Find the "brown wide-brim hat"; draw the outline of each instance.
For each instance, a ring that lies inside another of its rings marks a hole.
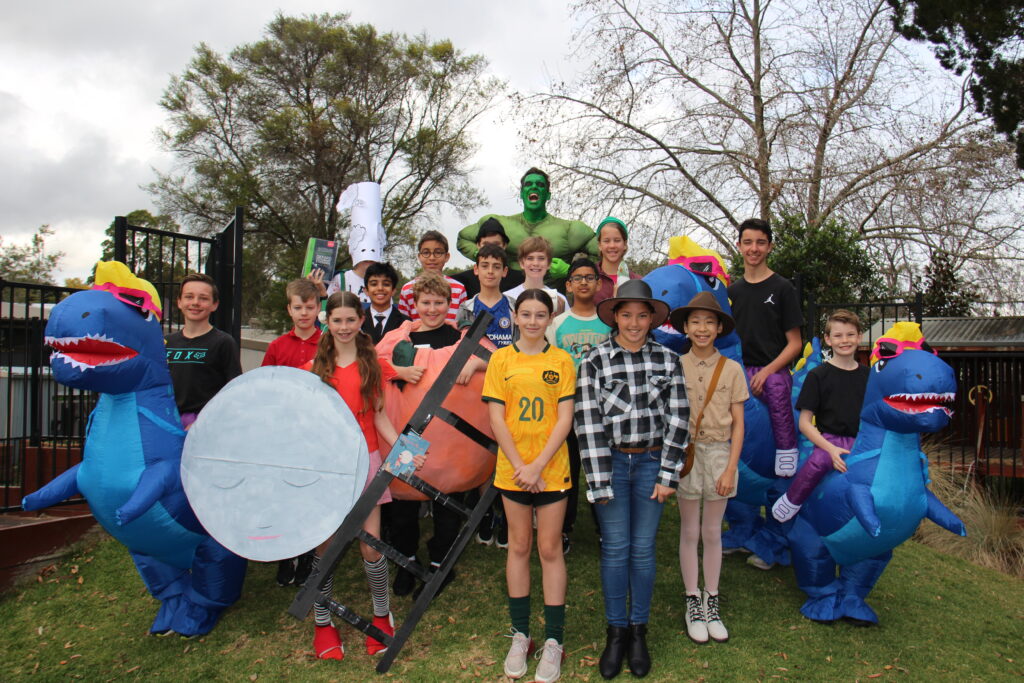
[[[654,298],[649,285],[641,279],[630,279],[619,285],[616,296],[602,301],[597,304],[597,314],[600,320],[611,327],[615,327],[613,310],[617,304],[636,301],[649,304],[654,310],[651,330],[658,328],[665,322],[669,315],[669,306],[664,302]]]
[[[690,313],[696,310],[702,310],[712,312],[716,314],[722,326],[721,336],[727,335],[735,329],[735,323],[732,317],[723,311],[716,297],[710,291],[702,291],[693,297],[687,305],[672,310],[670,316],[670,322],[680,333],[684,333],[684,325]]]

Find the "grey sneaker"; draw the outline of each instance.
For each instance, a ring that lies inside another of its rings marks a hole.
[[[703,609],[703,603],[701,595],[692,595],[688,594],[685,596],[686,604],[686,610],[684,618],[688,637],[694,642],[698,644],[704,644],[708,642],[709,636],[708,630]]]
[[[552,683],[560,678],[562,660],[564,659],[564,653],[562,645],[552,638],[548,638],[544,643],[542,650],[537,653],[537,656],[540,660],[533,680],[537,683]]]
[[[515,679],[520,678],[526,674],[528,667],[528,659],[529,655],[533,650],[533,644],[532,639],[520,632],[516,631],[510,636],[512,639],[512,643],[504,662],[504,674],[510,678]]]
[[[713,595],[705,591],[703,593],[703,609],[706,622],[707,631],[711,639],[717,642],[726,642],[729,638],[728,632],[721,619],[719,611],[719,594]]]
[[[776,564],[767,562],[757,555],[752,553],[746,560],[747,564],[752,566],[761,570],[767,571],[773,568]]]

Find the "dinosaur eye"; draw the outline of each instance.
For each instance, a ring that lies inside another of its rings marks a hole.
[[[880,359],[874,364],[873,369],[876,372],[881,372],[883,368],[884,368],[886,364],[886,360]]]
[[[705,276],[705,280],[710,290],[713,291],[717,290],[722,284],[720,280],[712,275]]]
[[[882,359],[891,358],[898,356],[901,350],[897,345],[890,342],[883,342],[885,341],[879,343],[877,353],[878,357]]]

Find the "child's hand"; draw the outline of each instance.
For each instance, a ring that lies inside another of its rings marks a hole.
[[[649,499],[656,499],[658,503],[664,503],[667,499],[670,496],[674,493],[674,489],[656,483],[651,498]]]
[[[834,468],[836,471],[843,472],[847,472],[847,466],[841,455],[851,453],[848,449],[841,448],[833,445],[828,451]]]
[[[532,463],[521,466],[514,471],[514,477],[516,485],[525,490],[532,492],[538,492],[544,489],[544,483],[541,476],[542,468],[536,465],[536,463]]]
[[[429,454],[421,454],[413,456],[412,461],[414,466],[417,471],[422,468],[426,462],[427,456]]]
[[[400,379],[413,384],[417,384],[420,380],[425,372],[425,367],[412,365],[410,366],[399,366],[394,368],[397,376]]]
[[[307,276],[307,279],[317,286],[318,292],[321,298],[327,298],[327,290],[323,279],[325,272],[319,268],[313,268]]]
[[[727,468],[716,482],[716,493],[720,496],[727,496],[734,492],[737,484],[737,478],[738,474],[735,468],[731,469]]]
[[[469,367],[467,364],[460,372],[455,382],[460,385],[467,385],[471,379],[476,369]]]
[[[752,393],[756,396],[761,396],[766,380],[769,375],[763,367],[750,380],[750,388]]]

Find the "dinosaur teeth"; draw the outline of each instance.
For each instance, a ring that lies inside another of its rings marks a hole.
[[[898,411],[910,414],[921,414],[937,410],[941,410],[951,417],[953,411],[946,406],[955,400],[955,392],[922,392],[920,393],[902,393],[894,394],[884,398],[885,403]]]
[[[124,362],[138,355],[137,351],[115,341],[110,337],[101,333],[91,333],[78,337],[46,337],[45,341],[54,351],[50,359],[60,359],[78,370],[83,370],[98,367],[113,365]]]

